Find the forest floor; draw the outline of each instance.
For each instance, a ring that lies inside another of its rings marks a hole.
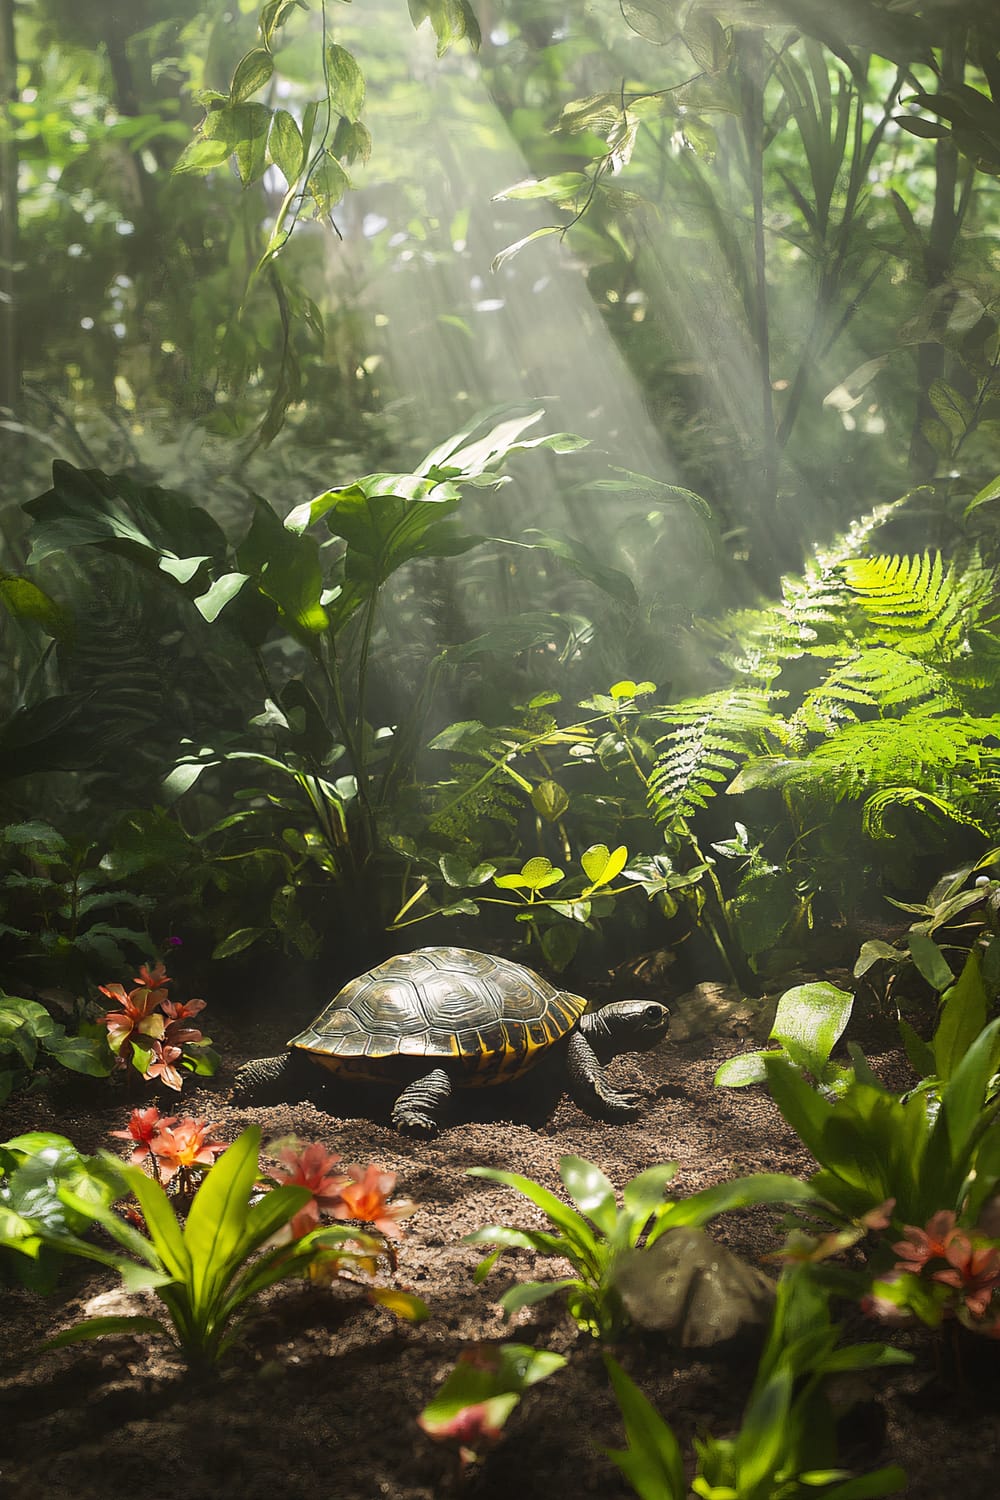
[[[186,1087],[180,1109],[214,1121],[223,1140],[257,1121],[266,1141],[290,1134],[321,1141],[349,1162],[374,1163],[398,1176],[397,1192],[416,1201],[400,1250],[398,1280],[428,1301],[433,1316],[419,1328],[403,1324],[343,1285],[282,1284],[265,1295],[234,1356],[217,1377],[193,1378],[163,1340],[121,1336],[42,1353],[41,1341],[89,1315],[144,1310],[141,1298],[124,1296],[113,1273],[72,1262],[53,1296],[43,1299],[16,1288],[2,1292],[4,1347],[0,1376],[0,1495],[26,1500],[106,1500],[109,1495],[192,1500],[430,1500],[461,1495],[466,1500],[551,1500],[556,1494],[627,1500],[633,1493],[602,1451],[624,1443],[597,1343],[579,1331],[552,1300],[503,1324],[495,1300],[510,1280],[564,1275],[559,1264],[518,1251],[478,1287],[472,1278],[481,1253],[461,1237],[486,1222],[538,1223],[536,1212],[517,1193],[465,1175],[476,1164],[516,1170],[557,1189],[559,1157],[569,1152],[598,1162],[618,1187],[651,1164],[676,1161],[678,1195],[755,1170],[807,1175],[814,1165],[763,1089],[715,1090],[712,1073],[724,1059],[752,1044],[747,1009],[715,985],[670,1000],[676,1016],[672,1036],[651,1053],[618,1057],[610,1068],[615,1084],[639,1088],[643,1108],[634,1123],[612,1125],[589,1118],[563,1093],[559,1073],[537,1069],[515,1086],[463,1093],[445,1130],[429,1143],[402,1138],[387,1126],[389,1100],[370,1090],[359,1103],[327,1092],[324,1103],[236,1109],[226,1102],[234,1071],[246,1057],[279,1051],[292,1023],[305,1023],[317,1007],[306,997],[284,1001],[285,1019],[237,1025],[210,1012],[223,1066],[207,1088]],[[896,1334],[916,1362],[877,1373],[844,1425],[844,1462],[859,1469],[897,1461],[907,1470],[911,1500],[993,1496],[1000,1448],[1000,1350],[982,1340],[956,1372],[931,1333]],[[453,1453],[423,1435],[415,1419],[468,1342],[506,1338],[565,1353],[567,1368],[525,1395],[498,1447],[462,1474]],[[754,1349],[682,1350],[649,1333],[621,1344],[615,1355],[673,1425],[685,1452],[706,1429],[720,1436],[736,1428],[755,1365]],[[9,1103],[0,1114],[0,1141],[28,1129],[57,1130],[86,1152],[117,1144],[107,1133],[124,1125],[129,1106],[104,1083],[61,1076],[50,1091]],[[777,1214],[754,1209],[717,1220],[711,1232],[754,1262],[781,1243]],[[888,1082],[907,1079],[889,1024],[853,1034]],[[141,1096],[166,1112],[177,1113],[176,1097]],[[886,1337],[877,1325],[863,1324],[854,1337]]]

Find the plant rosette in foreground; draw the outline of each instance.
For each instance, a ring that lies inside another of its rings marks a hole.
[[[317,1275],[360,1281],[370,1299],[411,1322],[427,1317],[426,1305],[407,1291],[368,1284],[383,1263],[396,1264],[393,1249],[384,1234],[347,1223],[316,1228],[293,1240],[273,1243],[280,1230],[302,1211],[312,1195],[308,1186],[281,1184],[251,1202],[259,1171],[260,1131],[251,1126],[220,1156],[195,1193],[183,1227],[177,1220],[173,1201],[161,1185],[136,1164],[118,1168],[138,1201],[147,1232],[143,1233],[110,1208],[80,1200],[66,1188],[59,1195],[71,1207],[102,1226],[126,1253],[100,1251],[94,1256],[117,1269],[127,1291],[152,1290],[163,1305],[165,1318],[136,1315],[92,1319],[56,1335],[47,1348],[111,1334],[148,1332],[172,1337],[191,1365],[214,1365],[233,1344],[252,1300],[271,1284],[285,1279]]]

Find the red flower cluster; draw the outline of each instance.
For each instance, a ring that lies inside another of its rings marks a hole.
[[[107,1026],[109,1047],[123,1067],[133,1062],[147,1081],[160,1078],[165,1085],[177,1091],[182,1088],[182,1077],[176,1065],[186,1045],[205,1042],[202,1031],[186,1023],[206,1007],[206,1001],[197,999],[184,1003],[171,1003],[166,992],[171,982],[163,964],[159,962],[152,969],[143,964],[134,980],[135,988],[128,993],[119,982],[99,987],[101,992],[121,1007],[99,1018]]]
[[[297,1239],[319,1225],[322,1212],[336,1219],[369,1223],[389,1238],[401,1238],[399,1221],[414,1212],[414,1204],[409,1200],[387,1201],[397,1182],[394,1174],[382,1172],[372,1164],[366,1169],[350,1164],[341,1172],[334,1171],[341,1159],[339,1155],[329,1153],[320,1142],[304,1143],[292,1139],[273,1143],[270,1149],[280,1160],[268,1175],[276,1185],[306,1186],[313,1196],[280,1233],[285,1241]]]
[[[151,1158],[156,1176],[166,1186],[179,1171],[182,1184],[188,1185],[194,1168],[214,1165],[215,1158],[226,1149],[226,1144],[209,1138],[216,1127],[193,1117],[178,1118],[162,1116],[155,1106],[146,1109],[133,1109],[126,1130],[112,1131],[111,1135],[135,1143],[129,1157],[131,1164]]]
[[[958,1227],[954,1212],[943,1210],[932,1216],[925,1228],[905,1226],[903,1240],[891,1246],[898,1258],[893,1271],[927,1275],[933,1281],[954,1289],[958,1294],[958,1299],[975,1319],[983,1319],[990,1309],[994,1292],[1000,1289],[1000,1247],[997,1243]]]

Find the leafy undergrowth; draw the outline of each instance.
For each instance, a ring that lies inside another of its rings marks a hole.
[[[558,1158],[571,1153],[599,1163],[618,1187],[656,1162],[678,1162],[673,1192],[690,1193],[750,1171],[807,1174],[813,1165],[763,1089],[713,1089],[713,1071],[746,1040],[731,1023],[611,1065],[616,1084],[638,1083],[644,1108],[634,1124],[608,1124],[589,1119],[561,1091],[558,1077],[535,1072],[514,1089],[465,1094],[449,1126],[432,1142],[406,1141],[387,1126],[389,1102],[376,1091],[340,1102],[343,1118],[310,1104],[236,1110],[226,1103],[229,1082],[246,1053],[224,1023],[214,1027],[225,1063],[208,1087],[185,1088],[184,1109],[214,1121],[219,1138],[232,1142],[248,1124],[259,1124],[265,1140],[294,1135],[322,1142],[347,1160],[376,1160],[416,1204],[399,1249],[398,1281],[429,1303],[432,1317],[420,1327],[405,1326],[336,1284],[277,1286],[266,1293],[242,1343],[218,1377],[194,1377],[165,1340],[125,1337],[42,1353],[39,1344],[83,1317],[148,1312],[142,1296],[124,1294],[114,1273],[70,1264],[53,1296],[44,1300],[19,1290],[4,1293],[6,1359],[1,1381],[0,1469],[6,1484],[24,1500],[71,1493],[75,1500],[105,1500],[111,1474],[117,1490],[150,1498],[238,1496],[251,1500],[287,1493],[318,1500],[430,1500],[456,1493],[478,1500],[518,1493],[525,1500],[564,1492],[623,1500],[631,1493],[602,1450],[622,1447],[623,1433],[598,1346],[548,1301],[503,1324],[495,1300],[510,1279],[543,1278],[560,1272],[529,1252],[512,1258],[507,1282],[498,1271],[481,1287],[472,1280],[481,1250],[460,1243],[464,1235],[489,1222],[530,1222],[532,1212],[510,1188],[465,1174],[470,1166],[515,1170],[559,1190]],[[877,1372],[844,1393],[843,1457],[859,1470],[897,1461],[907,1470],[913,1500],[940,1500],[942,1475],[971,1496],[989,1491],[998,1436],[998,1350],[991,1341],[953,1343],[919,1331],[893,1340],[916,1354],[914,1366]],[[420,1431],[416,1419],[468,1343],[513,1338],[566,1355],[566,1366],[524,1396],[497,1447],[463,1473],[455,1457]],[[615,1345],[615,1357],[671,1423],[685,1452],[705,1430],[722,1437],[737,1426],[757,1361],[752,1344],[684,1352],[650,1335]],[[0,1116],[0,1139],[28,1129],[58,1130],[87,1152],[106,1146],[128,1111],[99,1084],[61,1079],[54,1093],[10,1102]],[[753,1260],[776,1247],[773,1215],[755,1208],[720,1220],[712,1232]],[[876,1068],[894,1081],[906,1072],[898,1051],[880,1049],[875,1036],[862,1039]],[[856,1318],[851,1337],[884,1338],[887,1331]],[[280,1046],[283,1021],[272,1038],[255,1031],[254,1050]]]

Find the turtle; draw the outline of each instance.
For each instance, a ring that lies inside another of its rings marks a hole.
[[[563,1047],[570,1086],[579,1103],[604,1117],[623,1119],[636,1113],[636,1096],[616,1091],[606,1080],[597,1051],[645,1050],[661,1040],[669,1027],[669,1008],[655,1001],[625,1000],[589,1013],[584,998],[554,986],[534,971],[510,960],[459,947],[433,946],[390,958],[346,984],[306,1029],[291,1039],[284,1055],[247,1062],[236,1075],[232,1101],[245,1104],[303,1097],[318,1080],[317,1063],[341,1078],[401,1087],[392,1110],[392,1122],[402,1133],[432,1135],[453,1088],[489,1086],[516,1079],[556,1046]]]

